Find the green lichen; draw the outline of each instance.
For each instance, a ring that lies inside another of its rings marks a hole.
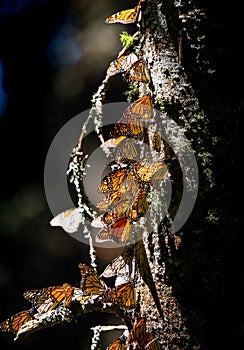
[[[126,32],[124,30],[120,35],[120,40],[123,47],[128,48],[133,45],[134,40],[133,36],[132,36]]]

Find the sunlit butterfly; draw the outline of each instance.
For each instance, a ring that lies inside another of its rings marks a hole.
[[[134,257],[133,259],[133,249],[129,249],[123,253],[119,256],[117,257],[108,265],[106,267],[102,273],[101,276],[108,278],[115,276],[122,276],[126,274],[130,274],[132,273]]]
[[[126,350],[125,343],[125,339],[122,337],[115,340],[115,341],[106,347],[106,350]]]
[[[149,158],[144,158],[144,159],[136,164],[133,169],[134,169],[133,175],[138,177],[140,181],[146,182],[150,182],[156,180],[164,180],[167,174],[168,170],[168,169],[164,161],[160,161],[152,163],[152,162],[147,159]]]
[[[122,196],[122,195],[119,191],[120,190],[107,194],[102,200],[97,203],[97,207],[99,210],[104,212],[105,211],[112,205],[113,205],[121,200]]]
[[[32,303],[39,313],[46,312],[53,309],[62,301],[66,307],[70,306],[72,299],[73,288],[69,283],[64,283],[63,286],[55,286],[47,287],[40,289],[27,291],[23,293],[24,298]]]
[[[122,55],[111,62],[107,70],[107,76],[111,77],[112,76],[116,74],[122,73],[128,71],[132,66],[135,62],[139,60],[135,53],[131,53],[127,55]]]
[[[137,19],[140,9],[140,1],[138,5],[138,6],[132,9],[123,10],[114,14],[109,17],[105,19],[105,23],[109,24],[118,23],[127,24],[134,23]]]
[[[103,229],[97,233],[96,237],[96,241],[99,243],[108,241],[112,241],[118,243],[123,243],[128,242],[130,241],[130,237],[131,221],[129,218],[124,218],[117,221],[113,224],[107,229]]]
[[[133,283],[131,282],[127,282],[127,283],[114,287],[118,290],[116,290],[116,294],[117,298],[119,298],[124,306],[127,308],[128,308],[132,307],[136,305],[136,288],[135,288]]]
[[[107,291],[104,296],[104,300],[108,302],[113,302],[121,305],[126,308],[131,308],[135,307],[137,299],[137,294],[136,289],[133,282],[129,281],[129,282],[119,285]]]
[[[121,157],[123,156],[129,159],[135,159],[138,155],[138,150],[137,152],[135,141],[131,138],[125,137],[127,136],[122,135],[115,138],[110,139],[103,143],[102,148],[114,148],[113,153],[116,157]]]
[[[78,208],[72,208],[62,212],[56,216],[50,221],[50,225],[53,226],[60,226],[68,233],[72,233],[78,231],[80,225],[83,219],[81,214]]]
[[[151,99],[149,95],[144,95],[144,96],[140,98],[134,102],[128,107],[126,109],[123,115],[123,118],[118,122],[130,121],[134,120],[134,122],[137,118],[139,124],[143,125],[141,121],[143,119],[144,123],[150,119],[153,115],[153,111],[151,101]],[[136,124],[135,121],[134,124]]]
[[[108,210],[112,210],[114,208],[118,208],[117,204],[122,202],[123,201],[125,202],[130,200],[130,201],[137,195],[139,187],[138,183],[132,180],[126,178],[122,183],[118,190],[117,190],[106,195],[105,198],[98,203],[97,206],[100,210],[104,212]],[[100,226],[97,225],[97,227],[103,227],[104,222],[102,222],[102,217],[101,215]],[[95,222],[99,223],[99,220],[96,220]],[[94,219],[93,222],[94,223]]]
[[[34,309],[29,309],[31,310],[25,310],[17,313],[4,321],[0,324],[0,330],[3,332],[8,332],[16,334],[23,325],[28,321],[32,320],[34,317]]]
[[[136,117],[130,114],[130,118],[125,118],[125,117],[115,124],[113,129],[111,132],[111,136],[115,137],[118,136],[129,136],[139,140],[142,140],[144,135],[144,130],[143,125],[141,120]]]
[[[127,170],[126,168],[122,168],[113,171],[106,175],[101,182],[101,184],[98,190],[99,192],[104,193],[110,192],[118,190],[122,183],[125,179],[127,174]]]
[[[131,210],[131,204],[129,200],[126,200],[119,203],[119,204],[113,207],[112,208],[111,210],[107,211],[103,214],[102,215],[102,220],[107,226],[111,226],[112,225],[119,220],[124,218],[128,218],[130,216]]]
[[[86,288],[87,278],[89,276],[97,276],[97,274],[96,270],[92,267],[86,264],[79,263],[78,267],[79,267],[81,275],[80,286],[82,288],[83,292]],[[88,280],[89,282],[89,279]]]
[[[117,158],[118,157],[124,155],[126,158],[131,159],[136,159],[134,158],[138,157],[138,151],[135,142],[133,138],[128,138],[127,137],[117,146],[115,154]]]
[[[148,82],[150,79],[149,73],[147,68],[143,60],[141,59],[140,59],[135,62],[131,66],[127,71],[124,76],[125,80],[130,81],[137,80],[135,81],[144,82]]]
[[[83,263],[79,263],[79,265],[78,266],[82,277],[85,277],[87,275],[96,274],[96,272],[94,268],[88,265]]]
[[[152,105],[150,95],[145,95],[141,97],[134,102],[133,103],[130,107],[130,112],[138,117],[143,119],[147,119],[151,117],[152,115]]]
[[[96,295],[100,295],[104,294],[107,289],[107,287],[105,283],[99,276],[93,274],[91,275],[86,275],[81,286],[81,287],[83,291],[86,295],[94,294]]]

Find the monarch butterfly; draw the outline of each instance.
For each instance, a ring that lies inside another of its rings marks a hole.
[[[116,150],[116,156],[120,156],[124,155],[126,158],[131,159],[136,159],[134,158],[138,157],[138,153],[136,145],[134,140],[126,137],[117,147]]]
[[[112,192],[105,196],[105,198],[98,203],[97,206],[100,210],[104,212],[110,208],[112,207],[114,208],[116,203],[117,204],[122,201],[127,201],[136,196],[138,192],[138,184],[134,181],[130,180],[126,178],[123,182],[120,187],[117,191]],[[102,222],[103,221],[101,221],[99,226],[96,227],[102,227],[104,226]],[[95,221],[95,223],[98,222],[99,221]]]
[[[102,273],[101,276],[108,278],[115,276],[115,275],[118,276],[132,273],[133,263],[134,262],[133,251],[132,249],[129,249],[116,258],[108,265],[106,267]]]
[[[127,55],[122,55],[111,62],[107,70],[106,74],[110,77],[116,74],[122,73],[128,71],[128,69],[130,69],[135,62],[139,60],[135,53],[131,53]]]
[[[108,209],[111,205],[120,201],[122,196],[122,195],[119,191],[115,191],[106,195],[104,199],[97,203],[97,208],[102,211],[104,211]]]
[[[129,282],[119,285],[113,288],[107,292],[104,296],[105,301],[111,301],[120,304],[126,308],[131,308],[135,307],[136,303],[136,297],[137,297],[136,293],[136,289],[133,282],[129,281]]]
[[[96,272],[94,268],[88,265],[83,263],[79,263],[79,265],[78,266],[82,277],[85,277],[87,275],[96,274]]]
[[[84,279],[81,286],[82,290],[84,293],[90,295],[88,294],[102,295],[107,289],[107,287],[105,283],[99,276],[93,274],[91,275],[86,275]]]
[[[129,217],[131,210],[131,206],[129,201],[124,201],[120,203],[119,202],[119,206],[113,207],[97,218],[92,221],[91,224],[92,227],[101,228],[106,228],[110,227],[118,221],[118,220]]]
[[[125,339],[122,337],[115,340],[115,341],[106,347],[106,350],[126,350],[125,343]]]
[[[125,168],[121,168],[111,172],[104,177],[98,190],[98,192],[106,193],[109,192],[115,191],[119,189],[122,183],[126,177],[127,173],[127,169]]]
[[[79,266],[80,272],[82,276],[88,274],[94,274],[96,273],[94,268],[88,265],[83,263],[79,263],[78,268]]]
[[[150,79],[148,70],[143,60],[142,59],[138,59],[140,60],[135,61],[131,66],[126,72],[124,76],[125,80],[129,81],[134,80],[141,82],[148,82]]]
[[[124,200],[126,201],[123,201],[116,206],[112,208],[112,210],[105,212],[102,216],[102,220],[107,226],[113,224],[119,220],[125,218],[129,217],[131,209],[131,204],[128,200]]]
[[[140,7],[140,0],[139,3],[135,8],[131,9],[123,10],[114,14],[109,17],[105,19],[105,23],[109,24],[118,23],[127,24],[134,23],[137,19],[139,13]]]
[[[72,208],[62,212],[56,216],[50,221],[50,225],[53,226],[60,226],[68,233],[72,233],[78,231],[80,225],[83,219],[81,214],[78,208]]]
[[[119,121],[120,122],[115,124],[114,128],[111,133],[112,136],[133,136],[133,138],[136,138],[142,141],[144,133],[144,129],[141,120],[135,117],[132,117],[132,115],[130,115],[131,118],[126,120],[125,118],[124,118]]]
[[[101,229],[103,230],[99,231],[96,237],[96,241],[99,242],[112,241],[116,243],[124,243],[129,241],[130,240],[130,236],[131,220],[128,218],[123,218],[112,224],[107,230]]]
[[[133,167],[133,170],[132,175],[138,177],[138,181],[139,180],[143,182],[150,182],[154,180],[164,180],[167,174],[168,170],[168,169],[164,161],[160,161],[153,163],[152,163],[146,158],[139,162]]]
[[[126,283],[121,285],[117,287],[114,288],[118,289],[116,291],[116,297],[120,299],[123,305],[127,308],[129,308],[135,306],[136,302],[136,288],[135,288],[133,283],[132,282],[128,282]]]
[[[116,137],[118,138],[113,138],[109,140],[108,140],[101,146],[103,147],[114,148],[116,147],[115,153],[117,158],[118,157],[123,156],[129,159],[135,159],[138,155],[138,154],[134,140],[123,135],[121,136]]]
[[[138,99],[131,105],[130,109],[132,114],[134,114],[141,118],[146,119],[150,118],[152,115],[152,106],[151,99],[150,95],[144,95]]]
[[[4,332],[17,333],[22,326],[28,321],[32,320],[34,317],[34,309],[28,309],[30,310],[25,310],[18,313],[17,313],[4,321],[0,324],[0,330]]]
[[[24,292],[23,295],[26,300],[30,301],[40,314],[41,313],[46,312],[55,308],[60,302],[64,301],[64,305],[67,307],[71,306],[70,305],[72,300],[73,288],[70,284],[64,282],[63,286],[56,286],[46,287],[42,289],[38,290],[32,290]]]

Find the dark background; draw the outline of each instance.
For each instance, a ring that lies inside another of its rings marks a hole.
[[[21,310],[29,308],[28,302],[24,300],[22,294],[25,290],[68,282],[75,285],[79,280],[78,262],[89,262],[87,246],[75,240],[58,228],[51,228],[49,222],[52,216],[47,204],[44,191],[43,174],[46,155],[53,138],[62,126],[75,115],[91,107],[91,98],[104,77],[105,70],[120,49],[119,34],[123,30],[134,32],[134,26],[106,25],[103,19],[119,10],[132,7],[131,2],[75,0],[71,1],[23,0],[3,0],[0,4],[0,126],[1,160],[0,239],[0,321]],[[204,349],[223,349],[243,341],[244,325],[241,315],[243,308],[241,291],[243,287],[241,248],[239,241],[240,202],[240,127],[238,118],[243,100],[241,96],[241,60],[240,11],[236,8],[220,6],[210,1],[204,3],[208,16],[206,45],[215,74],[205,82],[197,79],[196,72],[192,77],[199,92],[200,101],[211,117],[209,130],[221,140],[214,152],[213,164],[216,180],[216,197],[212,199],[217,202],[219,218],[216,231],[206,232],[204,238],[195,237],[195,244],[202,259],[191,257],[188,262],[206,279],[188,275],[185,290],[182,282],[182,296],[188,294],[186,305],[194,316],[189,320],[190,330],[201,343]],[[25,349],[42,348],[54,343],[58,348],[88,349],[89,341],[87,334],[90,326],[96,324],[94,317],[90,316],[84,321],[62,325],[35,333],[27,338],[16,342],[7,334],[1,334],[0,345],[2,349]],[[115,79],[107,102],[126,101],[120,79]],[[193,297],[191,302],[191,284],[195,281],[198,289],[192,288]],[[192,241],[188,243],[189,256],[193,245]],[[117,322],[103,316],[105,322]],[[104,252],[100,250],[100,256],[105,260]]]

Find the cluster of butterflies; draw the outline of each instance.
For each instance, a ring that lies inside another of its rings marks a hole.
[[[145,141],[147,138],[147,128],[144,128],[144,121],[150,120],[152,112],[150,95],[145,95],[133,103],[123,114],[122,118],[114,126],[111,132],[111,138],[102,145],[102,147],[116,147],[112,162],[110,166],[113,170],[102,179],[98,192],[106,195],[101,201],[97,203],[97,207],[102,213],[95,219],[91,223],[92,226],[100,229],[96,236],[96,242],[112,241],[118,244],[131,244],[141,238],[136,236],[138,229],[133,230],[135,222],[147,213],[150,205],[150,191],[154,184],[165,180],[166,176],[168,172],[168,168],[164,160],[153,161],[149,155],[140,160],[139,154],[140,150],[136,150],[136,144],[134,140]],[[162,148],[160,144],[155,142],[155,132],[153,138],[152,148],[157,151]]]
[[[132,224],[147,213],[150,205],[150,190],[155,182],[159,183],[165,179],[168,172],[168,167],[164,160],[160,160],[160,152],[162,148],[162,143],[161,136],[159,131],[154,131],[149,138],[149,132],[150,124],[153,120],[153,111],[150,94],[146,94],[135,101],[125,110],[121,119],[113,127],[110,133],[110,138],[101,145],[102,148],[110,148],[113,161],[109,164],[113,170],[102,179],[98,192],[102,193],[106,196],[97,204],[97,208],[102,214],[92,221],[91,226],[101,229],[96,236],[96,241],[102,243],[106,241],[110,241],[120,244],[130,244],[135,237],[133,238],[131,234]],[[82,214],[78,208],[71,208],[55,216],[49,223],[53,226],[61,226],[66,232],[71,233],[77,232],[82,221]],[[147,145],[158,154],[158,161],[154,162],[147,156],[140,160],[142,143]]]
[[[111,62],[107,70],[107,77],[110,77],[116,74],[120,73],[124,73],[124,79],[127,81],[133,81],[135,80],[141,82],[149,82],[149,74],[147,68],[143,59],[142,58],[138,58],[136,54],[131,52],[127,54],[120,54],[115,60]],[[114,14],[105,19],[105,23],[110,24],[116,23],[129,24],[134,23],[139,20],[139,16],[141,8],[141,4],[144,0],[140,0],[135,8],[121,11]]]
[[[140,317],[135,324],[133,328],[130,332],[128,338],[127,338],[123,335],[117,339],[106,348],[106,350],[124,350],[128,349],[132,344],[133,348],[133,349],[140,350],[161,350],[161,346],[158,340],[154,335],[152,331],[148,331],[147,328],[146,320],[144,317]]]
[[[31,303],[31,308],[17,313],[4,321],[0,325],[0,331],[17,334],[23,325],[27,322],[35,319],[62,304],[65,307],[70,309],[73,302],[81,302],[85,300],[100,298],[102,303],[128,311],[132,310],[136,307],[137,297],[137,292],[134,284],[134,280],[131,277],[133,261],[133,255],[128,251],[116,258],[108,265],[99,277],[95,269],[88,265],[80,263],[79,267],[81,274],[81,279],[78,287],[65,283],[61,286],[51,286],[40,289],[29,290],[23,293],[24,298]],[[103,279],[115,276],[117,280],[114,287],[108,287]]]

